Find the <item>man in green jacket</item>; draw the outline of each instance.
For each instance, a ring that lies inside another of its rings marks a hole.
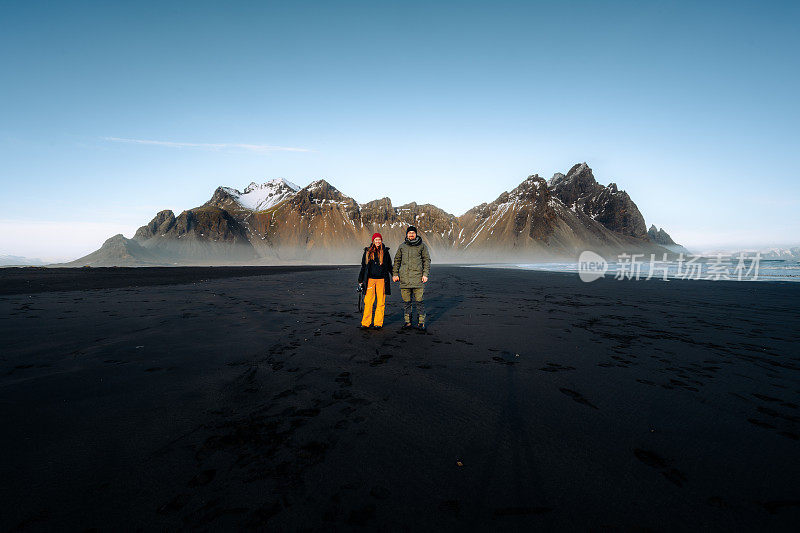
[[[401,294],[404,304],[404,322],[403,329],[411,329],[412,297],[416,303],[418,318],[418,329],[425,331],[425,311],[423,297],[423,283],[427,283],[430,270],[430,256],[427,246],[417,234],[417,228],[410,225],[407,230],[405,241],[398,246],[395,256],[393,267],[393,281],[400,281]]]

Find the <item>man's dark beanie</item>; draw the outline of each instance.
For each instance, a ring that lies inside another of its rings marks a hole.
[[[417,228],[414,226],[409,226],[406,231],[406,233],[410,232],[411,231],[417,232]]]

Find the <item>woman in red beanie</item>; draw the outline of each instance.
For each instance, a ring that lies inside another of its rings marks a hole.
[[[374,328],[380,330],[383,324],[385,309],[385,296],[390,294],[390,282],[393,271],[392,262],[389,252],[389,248],[384,246],[382,242],[382,237],[380,233],[374,233],[372,237],[372,243],[369,247],[365,247],[361,262],[361,268],[358,281],[364,291],[364,309],[360,329],[367,330],[373,321],[373,303],[377,302],[374,317]]]

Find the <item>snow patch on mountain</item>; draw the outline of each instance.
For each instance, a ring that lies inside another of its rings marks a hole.
[[[277,178],[261,184],[253,182],[249,185],[241,192],[236,189],[226,187],[222,188],[229,194],[244,208],[255,211],[262,211],[268,209],[293,196],[301,188],[295,184],[282,178]]]

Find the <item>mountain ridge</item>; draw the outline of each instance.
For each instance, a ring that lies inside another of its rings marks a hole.
[[[139,253],[144,267],[158,258],[165,264],[267,264],[321,262],[348,264],[357,261],[358,252],[376,231],[382,233],[388,246],[402,241],[407,225],[415,225],[428,244],[435,260],[453,262],[541,260],[575,260],[581,251],[588,249],[601,253],[670,253],[669,249],[655,241],[663,237],[657,232],[651,235],[644,224],[644,218],[628,194],[614,183],[604,186],[597,182],[586,162],[575,164],[566,174],[556,173],[549,181],[533,173],[510,191],[503,191],[493,202],[478,204],[458,217],[434,205],[411,202],[396,207],[388,196],[360,204],[324,179],[315,180],[302,188],[281,177],[260,184],[253,182],[242,191],[229,187],[217,187],[208,202],[176,215],[170,210],[161,211],[149,222],[138,229],[131,240],[139,246],[125,242],[127,264],[135,263]],[[109,251],[99,250],[62,266],[108,266],[121,260],[120,242],[107,243]]]

